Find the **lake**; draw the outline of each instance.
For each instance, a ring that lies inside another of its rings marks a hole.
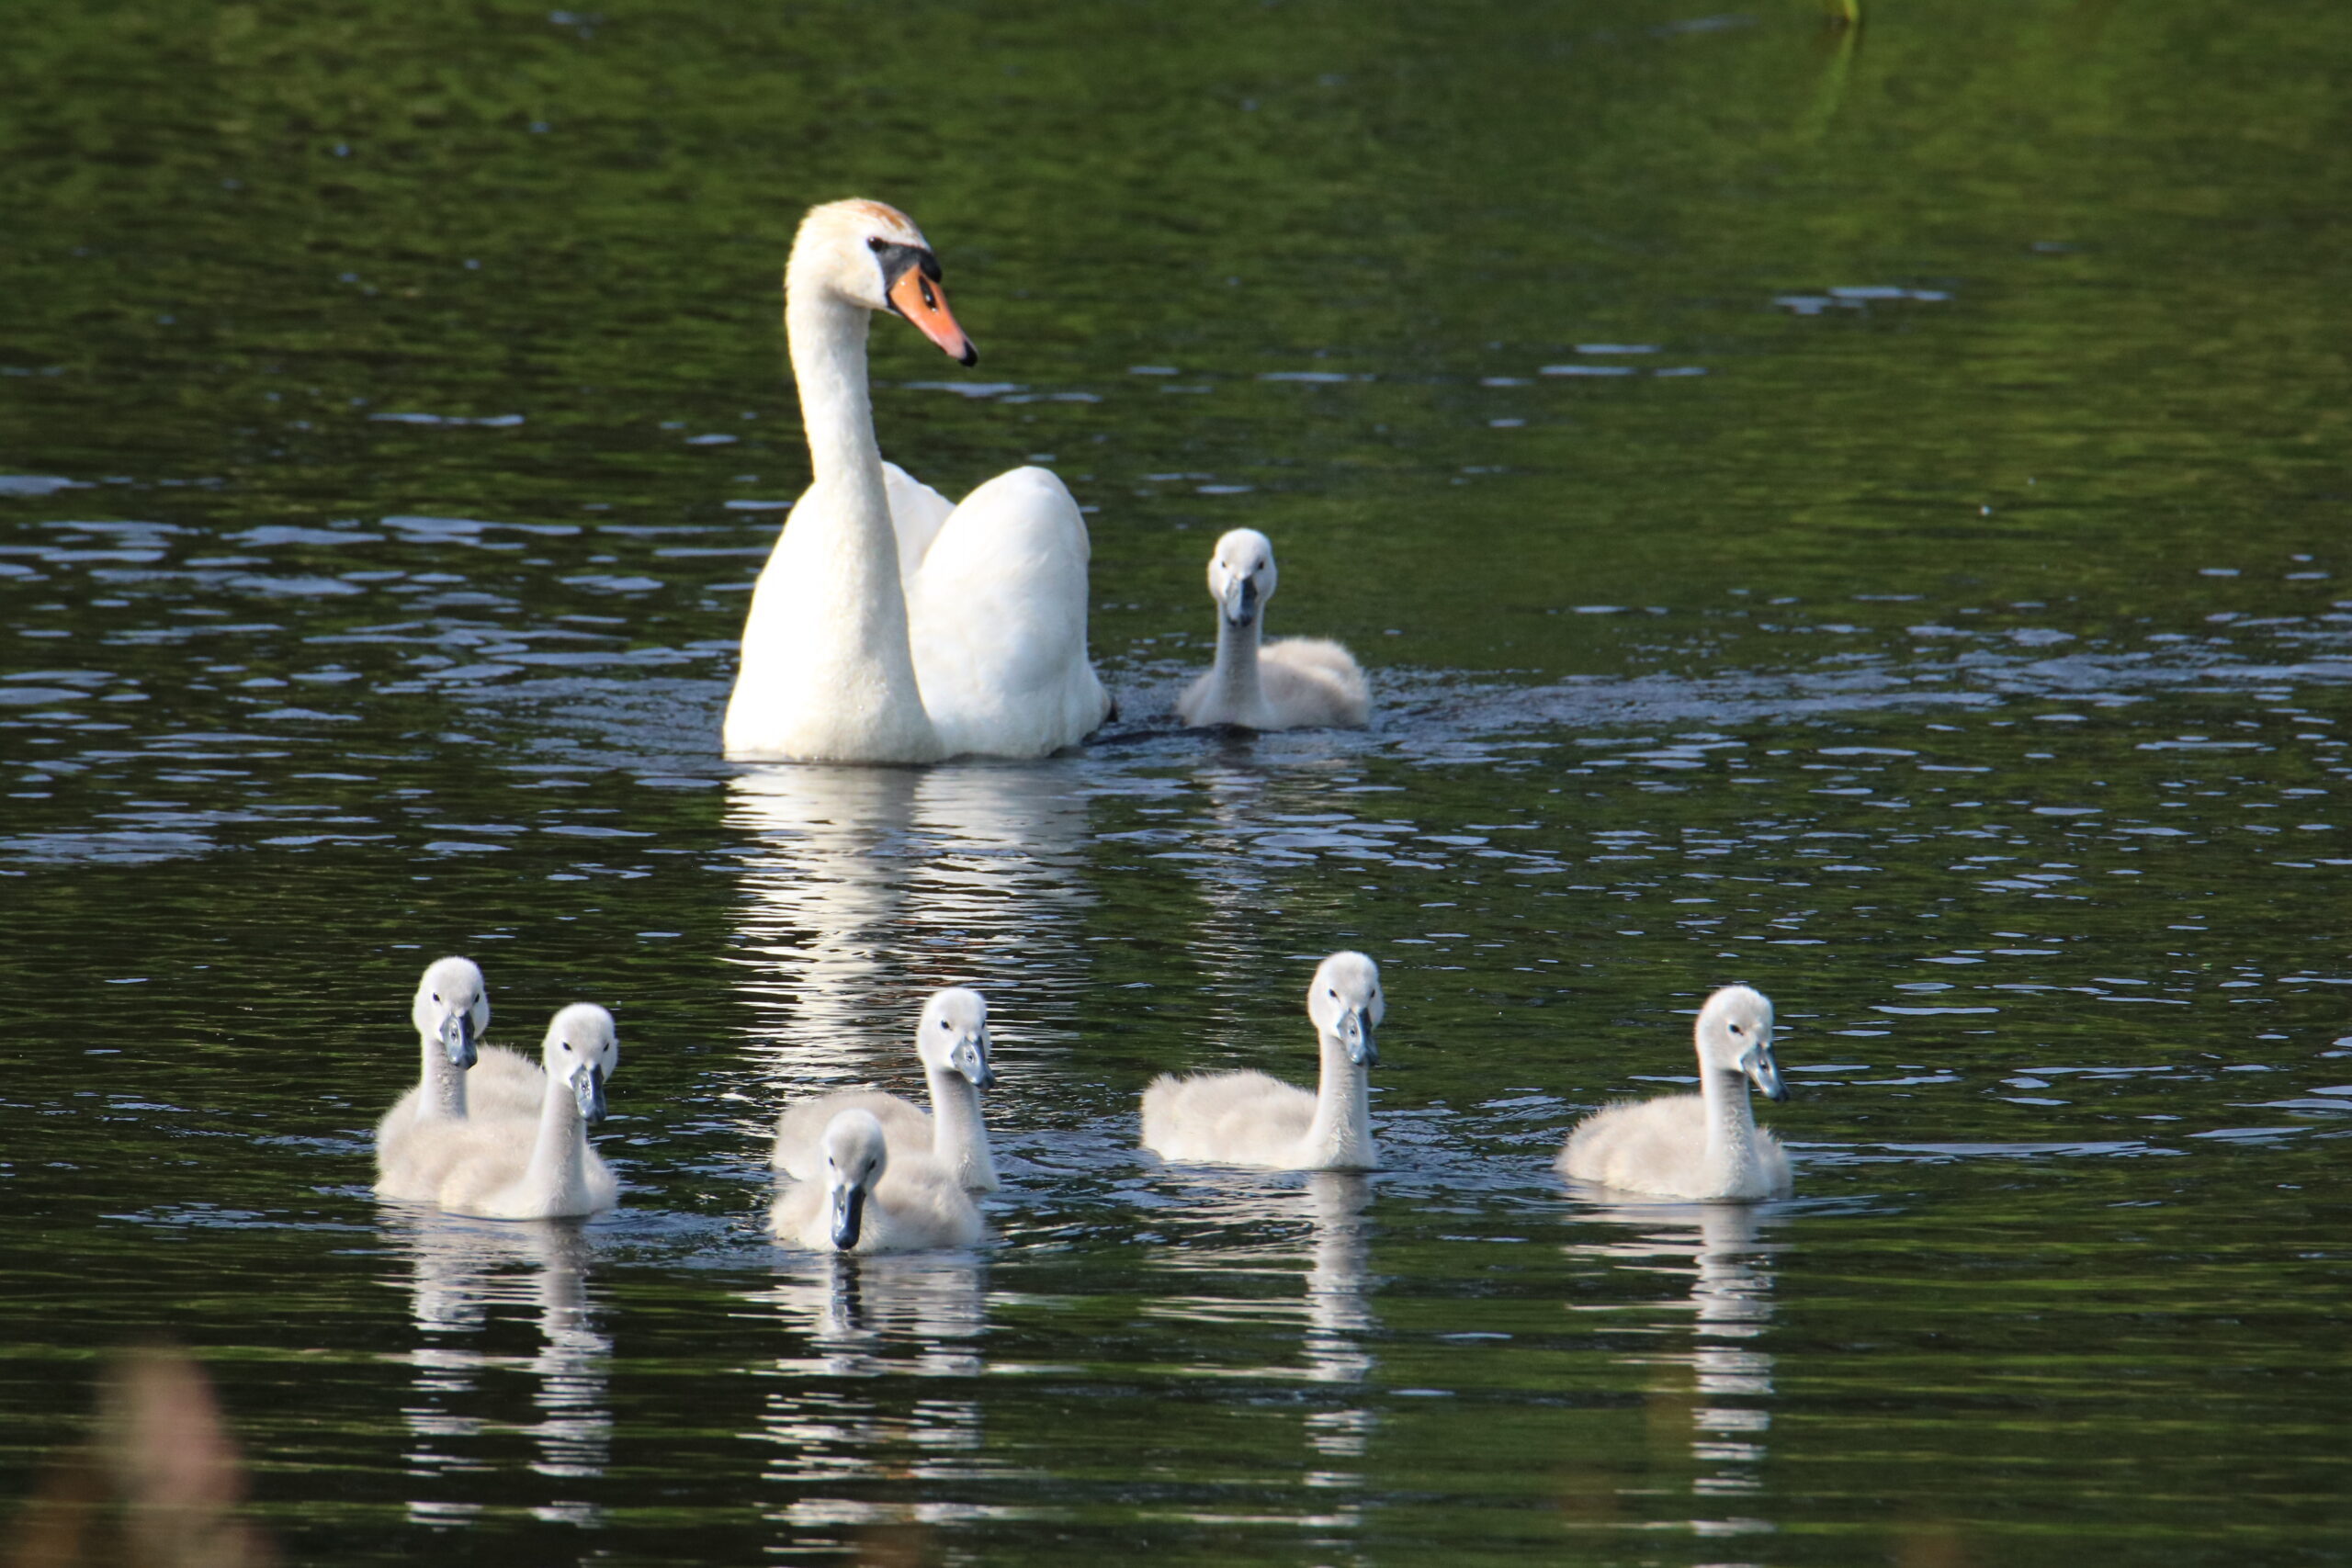
[[[2352,1084],[2352,535],[2342,303],[2352,231],[2344,8],[1915,0],[1838,31],[1815,6],[1238,4],[611,6],[20,4],[0,87],[0,1497],[84,1427],[105,1356],[163,1335],[209,1369],[288,1560],[1159,1563],[2233,1564],[2349,1560]],[[952,495],[1024,460],[1052,465],[1089,511],[1095,655],[1122,716],[1073,755],[908,770],[729,765],[717,739],[750,585],[808,471],[778,323],[781,262],[808,204],[854,193],[897,202],[925,228],[983,360],[966,372],[894,321],[876,327],[876,411],[885,452]],[[599,1144],[627,1182],[621,1209],[580,1226],[439,1220],[372,1199],[372,1123],[416,1072],[409,994],[442,953],[483,964],[500,1043],[527,1050],[565,1002],[610,1006],[624,1053]],[[981,1250],[837,1263],[768,1241],[766,1130],[793,1096],[857,1083],[920,1089],[910,1038],[924,994],[954,983],[990,998],[1001,1192]],[[1776,999],[1796,1196],[1757,1207],[1609,1203],[1563,1188],[1549,1162],[1580,1114],[1690,1082],[1691,1012],[1733,979]],[[1136,1096],[1163,1069],[1314,1070],[1303,992],[1317,958],[1354,945],[1380,960],[1390,999],[1373,1102],[1387,1168],[1369,1178],[1168,1168],[1136,1149]],[[1215,645],[1203,568],[1220,531],[1247,525],[1282,554],[1272,631],[1341,637],[1373,673],[1374,728],[1262,737],[1182,731],[1170,705]]]

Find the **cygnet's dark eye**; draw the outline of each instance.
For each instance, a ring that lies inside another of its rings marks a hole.
[[[440,1003],[442,999],[438,993],[434,993],[431,999],[435,1003]]]
[[[948,1021],[943,1020],[939,1023],[939,1027],[944,1031],[951,1030],[951,1025]]]
[[[1735,1023],[1728,1026],[1730,1032],[1735,1035],[1739,1035],[1744,1032],[1741,1027]]]

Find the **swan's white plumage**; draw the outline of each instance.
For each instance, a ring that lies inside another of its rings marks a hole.
[[[479,1066],[477,1038],[490,1025],[491,1009],[481,970],[469,959],[451,955],[436,961],[425,970],[413,999],[412,1019],[418,1033],[421,1060],[420,1078],[377,1122],[378,1195],[397,1198],[430,1197],[429,1174],[419,1166],[416,1145],[420,1129],[434,1123],[460,1122],[468,1116],[474,1098],[469,1093],[470,1068]]]
[[[949,1169],[922,1153],[891,1151],[880,1123],[871,1113],[854,1108],[836,1113],[824,1131],[819,1178],[795,1183],[773,1202],[770,1218],[772,1233],[780,1240],[816,1251],[848,1251],[862,1254],[906,1252],[976,1245],[985,1237],[985,1225],[972,1200]],[[844,1189],[860,1193],[856,1235],[847,1247],[837,1245],[837,1203]]]
[[[1377,1155],[1369,1121],[1366,1068],[1377,1060],[1374,1033],[1385,1013],[1376,965],[1362,953],[1341,952],[1325,959],[1308,990],[1308,1013],[1317,1024],[1321,1069],[1317,1092],[1312,1093],[1255,1071],[1158,1077],[1147,1088],[1141,1104],[1141,1145],[1170,1161],[1232,1164],[1290,1169],[1365,1169],[1377,1168]]]
[[[617,1066],[618,1048],[611,1015],[594,1004],[575,1004],[560,1011],[551,1021],[543,1052],[542,1095],[527,1114],[472,1115],[462,1121],[436,1121],[417,1128],[410,1156],[413,1176],[423,1191],[384,1195],[420,1197],[449,1212],[492,1218],[527,1219],[583,1215],[611,1207],[617,1199],[617,1179],[586,1140],[587,1124],[602,1113],[602,1085]]]
[[[970,1190],[996,1190],[1000,1184],[977,1092],[993,1082],[986,1002],[979,993],[961,987],[935,991],[926,1001],[915,1032],[933,1105],[930,1113],[903,1098],[876,1090],[840,1091],[794,1104],[780,1113],[770,1164],[802,1180],[814,1179],[821,1169],[823,1138],[835,1117],[845,1110],[865,1111],[879,1122],[892,1156],[922,1155],[935,1159]]]
[[[1307,728],[1359,728],[1370,722],[1370,685],[1352,655],[1340,643],[1324,638],[1298,637],[1262,642],[1264,606],[1275,590],[1278,574],[1270,541],[1257,529],[1238,529],[1220,537],[1207,569],[1210,592],[1219,607],[1217,654],[1211,670],[1197,679],[1178,702],[1179,716],[1189,726],[1226,724],[1264,731]]]
[[[1692,1201],[1751,1201],[1787,1195],[1792,1188],[1788,1156],[1774,1134],[1754,1124],[1747,1091],[1750,1079],[1774,1100],[1785,1098],[1771,1045],[1772,1009],[1761,994],[1743,986],[1723,988],[1708,999],[1694,1028],[1702,1091],[1611,1105],[1585,1119],[1573,1129],[1555,1164],[1562,1175],[1617,1190]]]
[[[940,296],[929,244],[905,216],[876,202],[844,201],[814,208],[803,220],[786,271],[786,326],[814,471],[755,586],[723,736],[729,756],[748,760],[918,762],[960,754],[1033,757],[1075,743],[1109,716],[1110,702],[1086,655],[1088,539],[1083,520],[1061,482],[1042,468],[1019,468],[978,487],[958,507],[881,458],[873,429],[865,343],[872,312],[898,309],[954,356],[977,357]]]

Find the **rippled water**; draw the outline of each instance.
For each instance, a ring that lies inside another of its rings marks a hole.
[[[424,5],[175,13],[42,1],[0,75],[0,1480],[12,1496],[83,1419],[96,1357],[162,1331],[205,1359],[249,1452],[261,1514],[295,1560],[1022,1561],[1951,1563],[2342,1562],[2346,1557],[2347,941],[2352,642],[2338,296],[2352,164],[2325,69],[2352,41],[2332,9],[1906,5],[1841,38],[1802,7],[1713,17],[1659,6],[543,12]],[[1080,755],[915,771],[729,767],[714,750],[745,593],[806,468],[774,326],[775,274],[799,208],[854,188],[903,202],[936,242],[987,361],[966,376],[903,333],[876,337],[885,447],[951,493],[1018,459],[1052,460],[1091,512],[1097,651],[1124,717]],[[454,950],[483,963],[507,1044],[575,998],[613,1007],[625,1049],[602,1145],[629,1185],[623,1209],[582,1227],[434,1221],[372,1201],[369,1127],[414,1069],[405,1000],[424,961]],[[943,983],[983,986],[999,1038],[997,1241],[975,1254],[832,1264],[770,1246],[763,1129],[786,1096],[849,1082],[910,1086],[913,1010]],[[1602,1100],[1688,1081],[1690,1010],[1733,977],[1779,1001],[1798,1197],[1752,1210],[1596,1203],[1548,1170],[1566,1126]],[[1368,1179],[1173,1170],[1135,1151],[1135,1096],[1166,1067],[1313,1068],[1300,995],[1317,956],[1351,943],[1380,957],[1392,999],[1374,1106],[1391,1168]],[[1213,645],[1201,568],[1216,531],[1250,524],[1283,551],[1276,630],[1340,635],[1371,666],[1382,712],[1369,733],[1244,739],[1178,730],[1168,707]]]

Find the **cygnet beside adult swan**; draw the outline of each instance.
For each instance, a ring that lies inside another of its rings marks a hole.
[[[1555,1164],[1564,1176],[1629,1191],[1694,1201],[1751,1201],[1787,1195],[1792,1188],[1788,1156],[1774,1135],[1753,1122],[1747,1084],[1777,1102],[1788,1098],[1772,1048],[1773,1010],[1769,998],[1744,985],[1715,991],[1701,1010],[1694,1030],[1702,1092],[1616,1104],[1592,1114],[1573,1129]]]
[[[1162,1075],[1148,1085],[1142,1100],[1142,1145],[1172,1161],[1220,1163],[1292,1169],[1373,1169],[1378,1162],[1369,1121],[1367,1068],[1377,1062],[1375,1032],[1385,1013],[1376,964],[1362,953],[1341,951],[1322,961],[1308,991],[1307,1011],[1317,1026],[1320,1054],[1319,1092],[1314,1094],[1251,1070],[1182,1077]]]
[[[822,1168],[822,1138],[830,1123],[842,1111],[858,1109],[875,1115],[894,1155],[928,1155],[948,1169],[965,1189],[992,1192],[1000,1186],[978,1093],[993,1083],[986,1001],[978,992],[960,987],[939,990],[926,1001],[918,1028],[917,1045],[929,1086],[933,1111],[928,1113],[902,1097],[876,1090],[841,1091],[787,1107],[780,1115],[770,1163],[803,1181],[815,1179]]]
[[[429,1199],[447,1212],[507,1219],[534,1219],[586,1215],[614,1205],[618,1180],[587,1142],[586,1131],[605,1115],[605,1086],[618,1064],[616,1032],[610,1013],[594,1004],[575,1004],[560,1010],[551,1021],[543,1046],[545,1089],[536,1115],[475,1115],[460,1122],[435,1121],[417,1128],[411,1157]]]
[[[1107,718],[1111,703],[1087,656],[1088,532],[1075,502],[1051,471],[1029,466],[997,476],[955,505],[881,458],[873,426],[865,355],[870,316],[879,310],[903,317],[963,366],[977,363],[977,351],[947,309],[937,258],[909,218],[880,202],[850,199],[812,208],[800,225],[786,268],[785,321],[813,467],[813,482],[793,509],[756,586],[742,638],[741,665],[724,723],[724,749],[732,759],[885,763],[922,762],[965,754],[1033,758],[1075,743]]]
[[[1261,644],[1263,612],[1276,587],[1277,573],[1270,540],[1255,529],[1236,529],[1219,538],[1208,568],[1208,589],[1219,606],[1218,644],[1214,666],[1179,699],[1178,713],[1187,726],[1231,725],[1262,731],[1314,727],[1357,728],[1369,723],[1369,684],[1350,651],[1329,639],[1296,637]]]
[[[986,1231],[977,1208],[949,1169],[923,1154],[892,1152],[881,1123],[871,1111],[852,1108],[833,1115],[820,1139],[818,1178],[799,1182],[777,1200],[771,1210],[771,1230],[781,1240],[818,1251],[888,1253],[969,1246],[982,1240]]]

